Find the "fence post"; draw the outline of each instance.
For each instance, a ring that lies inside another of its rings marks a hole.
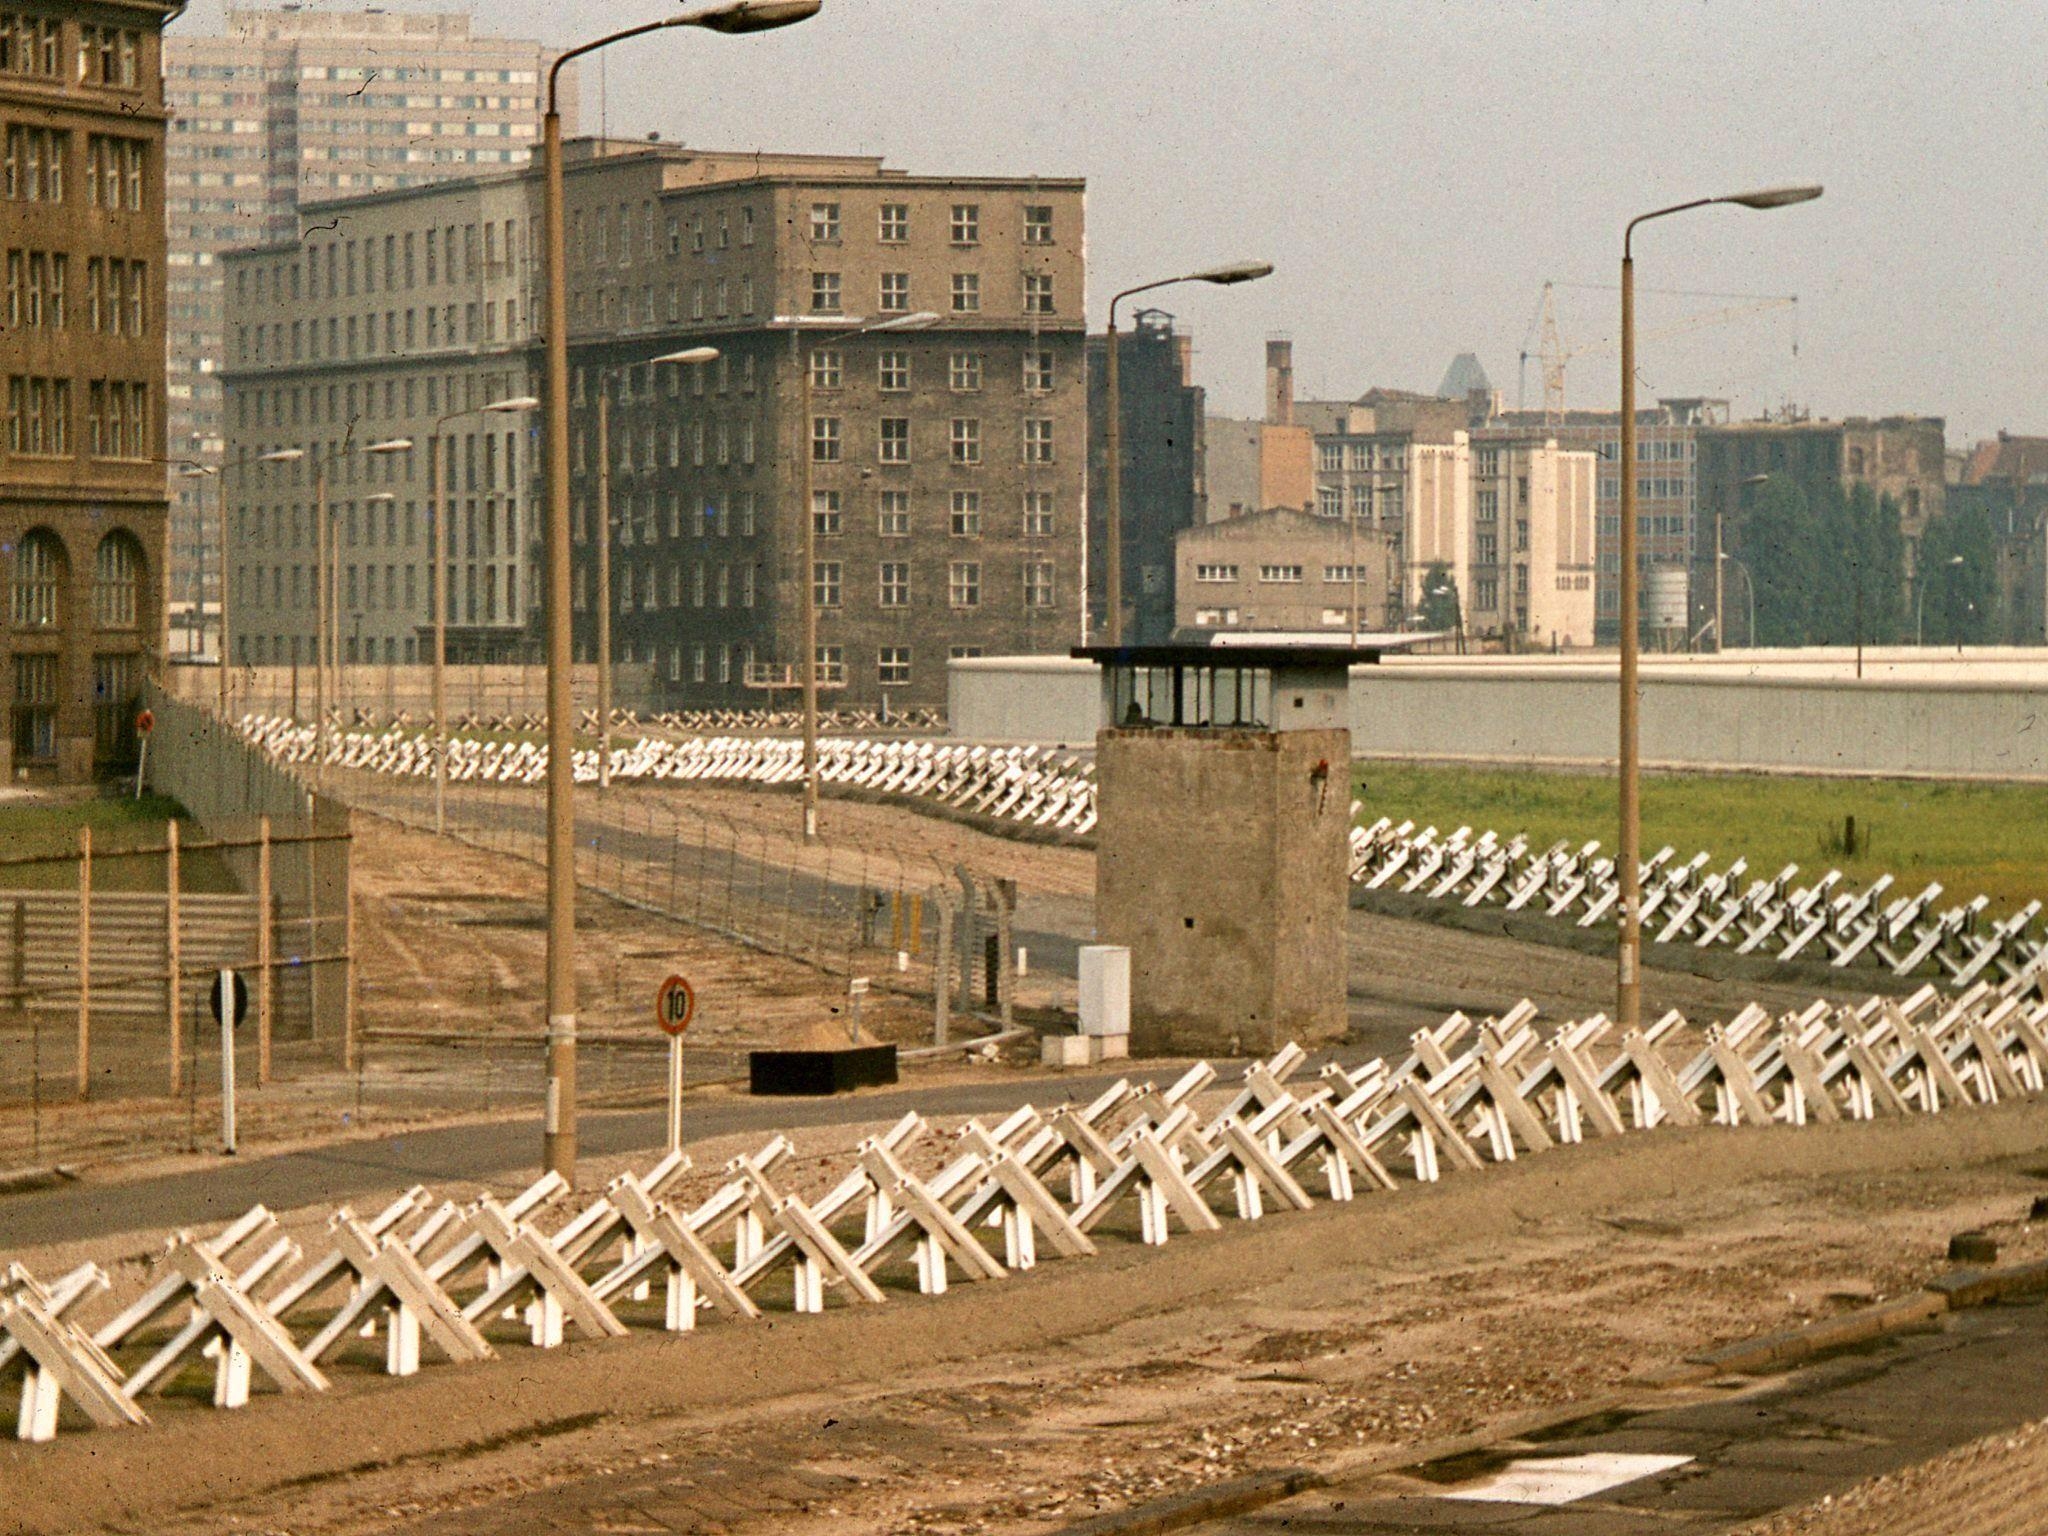
[[[90,912],[92,848],[91,827],[85,826],[80,829],[80,854],[78,888],[79,913],[78,928],[78,981],[79,989],[77,1058],[76,1062],[78,1095],[82,1100],[90,1094],[90,964],[91,918]]]
[[[354,931],[352,852],[352,813],[344,810],[344,837],[341,843],[343,865],[342,891],[343,919],[343,997],[344,1067],[351,1070],[358,1066],[358,1050],[356,1016],[356,971],[353,939]]]
[[[934,953],[934,1044],[942,1046],[949,1042],[949,1018],[951,1002],[951,978],[949,974],[952,958],[951,946],[953,909],[945,891],[941,887],[935,894],[938,904],[938,935]]]
[[[997,995],[999,1016],[1002,1028],[1009,1028],[1013,1021],[1015,979],[1014,920],[1017,895],[1016,881],[999,877],[994,882],[996,902],[997,972]]]
[[[166,822],[166,1009],[169,1032],[169,1090],[175,1095],[182,1083],[182,1037],[180,1029],[180,980],[181,956],[179,898],[179,829],[175,819]]]
[[[258,1084],[265,1087],[269,1083],[272,1064],[272,968],[273,964],[270,819],[267,815],[259,818],[257,873],[257,935],[256,996],[258,1039]]]

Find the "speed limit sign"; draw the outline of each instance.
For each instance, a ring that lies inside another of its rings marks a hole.
[[[672,1037],[680,1037],[685,1033],[693,1017],[695,1009],[695,995],[690,983],[680,975],[672,975],[663,982],[658,990],[656,1002],[656,1021],[662,1031]]]

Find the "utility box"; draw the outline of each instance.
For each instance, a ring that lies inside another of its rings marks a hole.
[[[1349,667],[1379,658],[1376,648],[1219,644],[1085,649],[1075,652],[1102,665],[1106,727],[1097,737],[1097,938],[1129,950],[1130,1047],[1133,1055],[1267,1054],[1291,1039],[1306,1044],[1339,1040],[1347,1033],[1347,939],[1350,794]]]
[[[1096,944],[1079,947],[1079,1026],[1081,1035],[1095,1037],[1129,1035],[1130,1028],[1130,950],[1123,946]]]

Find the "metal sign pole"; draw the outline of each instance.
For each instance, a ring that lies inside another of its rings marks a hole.
[[[680,1151],[681,1141],[683,1067],[683,1040],[681,1035],[671,1035],[669,1041],[667,1140],[668,1150],[672,1153]]]
[[[218,972],[216,983],[216,1009],[221,1029],[222,1110],[222,1138],[224,1155],[235,1155],[237,1147],[236,1106],[236,1070],[234,1040],[236,1017],[235,973],[227,968]]]

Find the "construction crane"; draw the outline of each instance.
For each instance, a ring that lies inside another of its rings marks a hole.
[[[1527,366],[1534,354],[1542,367],[1545,424],[1556,424],[1563,415],[1567,364],[1574,358],[1606,352],[1616,345],[1612,336],[1568,346],[1562,338],[1556,319],[1555,289],[1560,286],[1618,291],[1613,285],[1567,284],[1546,281],[1520,355],[1521,373],[1518,391],[1518,410],[1526,407]],[[1785,308],[1794,309],[1793,356],[1798,356],[1799,345],[1796,316],[1797,296],[1718,293],[1682,290],[1643,290],[1678,297],[1732,299],[1740,303],[1689,316],[1665,326],[1639,333],[1638,342],[1667,338],[1762,313]],[[1530,341],[1537,341],[1537,352],[1531,354]]]

